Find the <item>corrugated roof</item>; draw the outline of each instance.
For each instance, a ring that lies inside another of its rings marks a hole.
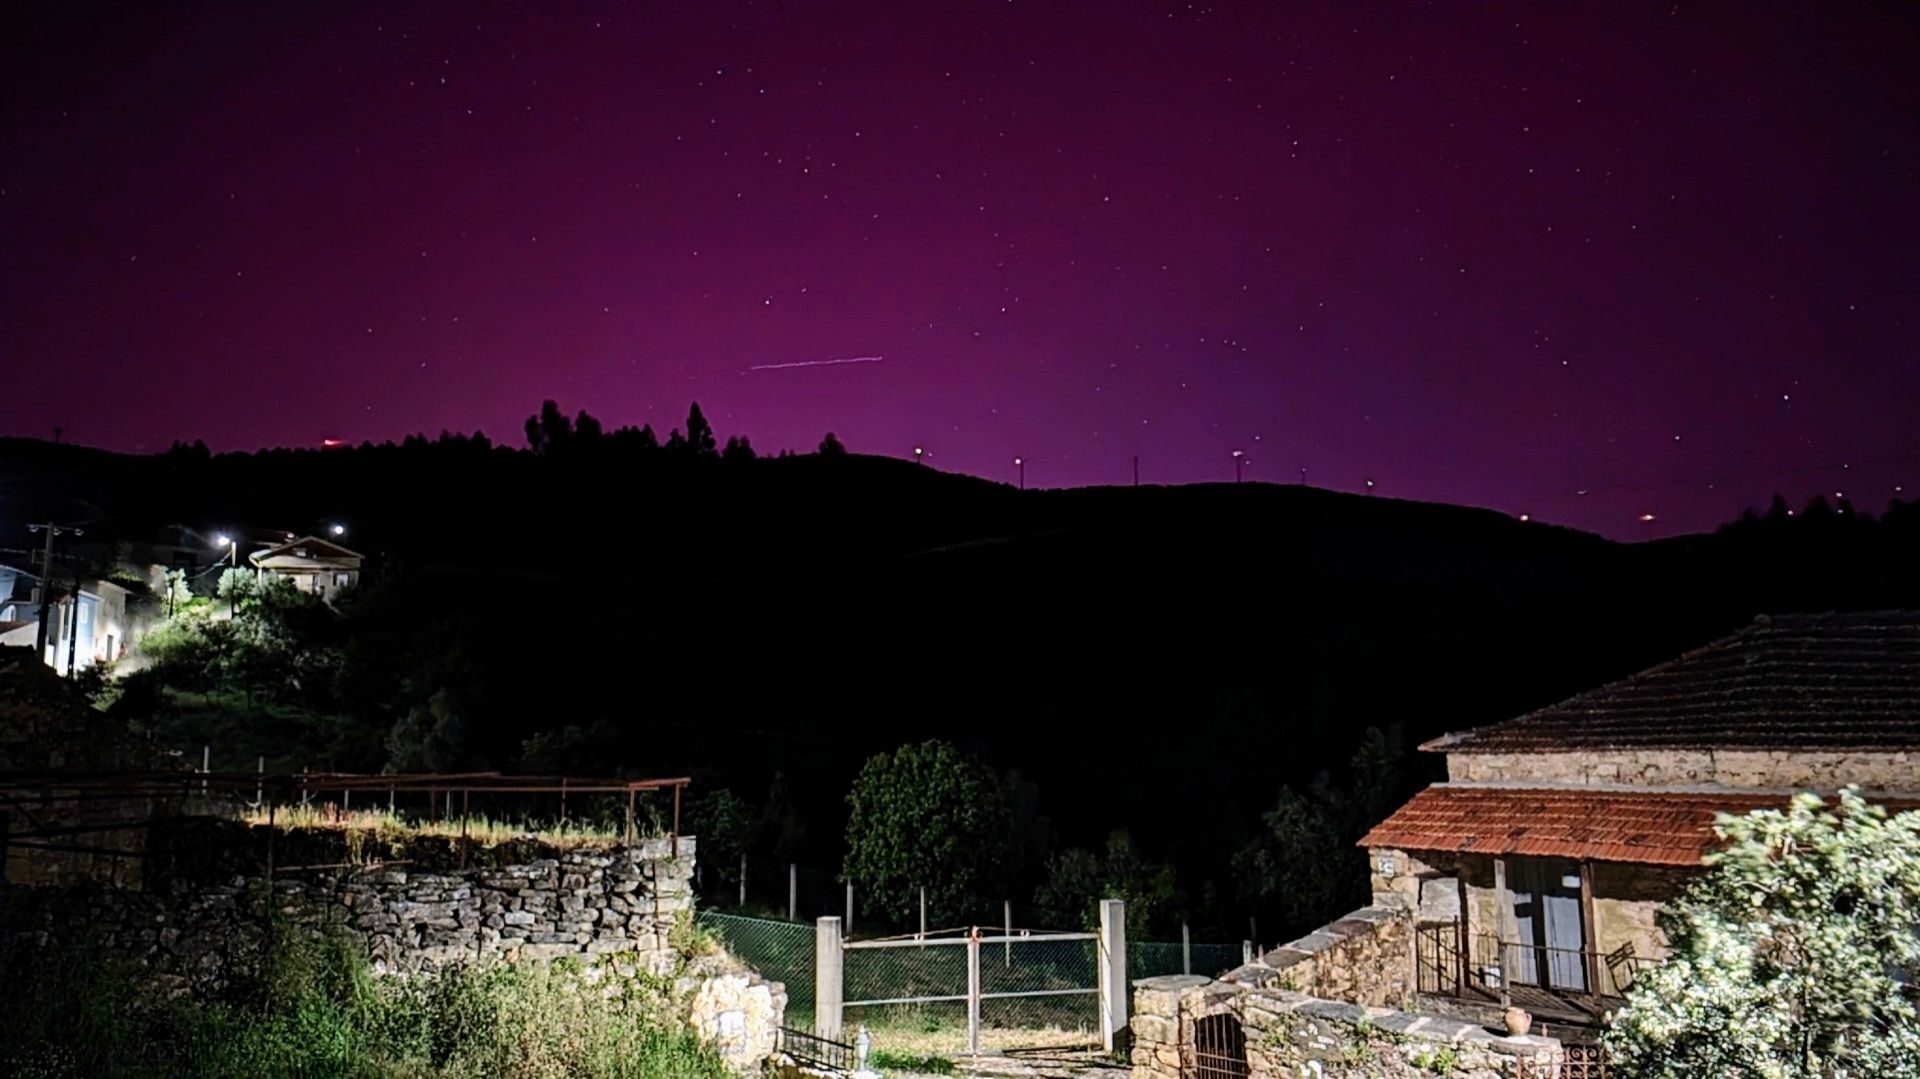
[[[1756,809],[1785,807],[1791,795],[1767,792],[1639,790],[1576,788],[1524,788],[1436,784],[1425,789],[1363,837],[1359,846],[1402,850],[1546,857],[1657,865],[1694,866],[1720,842],[1712,826],[1718,813],[1743,814]],[[1874,799],[1894,809],[1915,808],[1915,801]]]
[[[1727,749],[1920,749],[1920,611],[1763,616],[1738,632],[1647,671],[1510,720],[1432,740],[1421,748],[1443,752],[1544,752],[1616,748]]]

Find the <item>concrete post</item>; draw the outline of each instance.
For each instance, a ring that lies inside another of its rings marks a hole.
[[[843,1025],[843,940],[841,920],[833,916],[823,916],[816,921],[815,994],[816,1011],[815,1032],[820,1037],[836,1041],[841,1040]]]
[[[1003,935],[1007,938],[1004,944],[1004,965],[1010,968],[1011,962],[1012,917],[1010,900],[1003,900]]]
[[[1116,1051],[1118,1035],[1128,1024],[1128,990],[1124,901],[1108,899],[1100,902],[1098,953],[1100,1013],[1103,1049],[1110,1053]]]
[[[850,879],[845,886],[845,918],[844,931],[850,934],[854,924],[854,885]]]
[[[968,980],[967,1001],[968,1053],[978,1057],[982,984],[981,955],[981,934],[977,926],[969,931],[967,943],[967,964]]]
[[[789,870],[789,890],[788,921],[797,921],[797,863],[790,863]]]
[[[740,855],[739,878],[739,896],[738,907],[744,910],[747,904],[747,875],[748,871],[747,856],[744,852]]]
[[[1184,975],[1192,975],[1192,966],[1190,932],[1189,925],[1183,921],[1181,928],[1182,966]]]

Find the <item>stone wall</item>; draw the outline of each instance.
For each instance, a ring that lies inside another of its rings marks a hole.
[[[1320,1079],[1409,1079],[1447,1075],[1456,1079],[1516,1079],[1524,1075],[1555,1075],[1565,1055],[1558,1040],[1536,1036],[1512,1037],[1460,1020],[1325,1000],[1282,989],[1214,981],[1194,976],[1172,976],[1135,982],[1132,1027],[1132,1079],[1181,1079],[1183,1061],[1191,1061],[1197,1042],[1220,1038],[1222,1017],[1242,1034],[1250,1073],[1255,1076],[1311,1076]],[[1213,1044],[1231,1047],[1230,1038]]]
[[[629,847],[570,850],[527,864],[445,873],[411,873],[401,866],[273,882],[273,905],[283,924],[317,932],[336,931],[364,945],[376,973],[429,973],[449,964],[552,960],[559,957],[615,955],[648,974],[670,974],[675,962],[668,936],[676,920],[691,916],[690,879],[694,863],[693,840],[683,837],[677,857],[664,838]],[[163,894],[116,889],[14,889],[7,897],[12,925],[37,937],[95,935],[143,968],[163,987],[216,987],[230,976],[229,966],[249,962],[265,929],[266,881],[241,877],[219,885]]]
[[[1283,988],[1308,995],[1376,1007],[1399,1007],[1409,1005],[1415,994],[1414,939],[1413,919],[1407,910],[1388,906],[1370,906],[1353,912],[1301,938],[1273,950],[1223,976],[1222,981],[1252,986]]]
[[[1585,785],[1607,784],[1651,787],[1701,785],[1737,788],[1832,791],[1853,783],[1869,791],[1914,791],[1920,770],[1920,753],[1855,751],[1621,749],[1617,750],[1539,753],[1450,753],[1447,764],[1451,782],[1547,783]]]

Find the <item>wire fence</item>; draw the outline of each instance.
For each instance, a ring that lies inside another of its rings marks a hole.
[[[729,951],[768,980],[784,983],[788,996],[787,1025],[800,1029],[811,1028],[815,1013],[815,931],[811,925],[703,910],[695,917],[698,924],[715,935]]]
[[[1014,936],[981,944],[982,1041],[987,1047],[1032,1046],[1036,1040],[1058,1045],[1084,1045],[1098,1040],[1098,945],[1093,939],[1062,940],[1043,934],[1025,940],[1017,927]],[[847,949],[842,960],[846,1024],[866,1025],[884,1045],[954,1053],[964,1045],[967,1025],[967,947],[950,933],[903,946]],[[784,983],[788,996],[788,1027],[811,1030],[816,1020],[814,925],[702,909],[697,920],[741,960],[770,980]],[[1241,944],[1128,941],[1128,980],[1187,972],[1213,977],[1241,963]],[[1005,937],[999,929],[983,927],[983,937]]]

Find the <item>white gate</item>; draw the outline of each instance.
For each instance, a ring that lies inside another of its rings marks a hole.
[[[839,917],[819,918],[816,928],[816,1028],[821,1037],[841,1039],[847,1010],[910,1009],[965,1006],[967,1053],[980,1053],[984,1009],[995,1028],[1084,1030],[1108,1052],[1114,1048],[1116,1034],[1128,1023],[1124,907],[1120,900],[1102,901],[1100,932],[1019,931],[971,929],[859,941],[843,941]]]

